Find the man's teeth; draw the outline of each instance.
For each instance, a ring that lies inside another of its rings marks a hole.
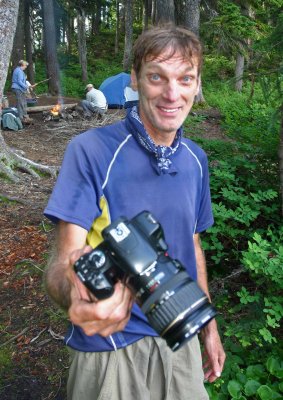
[[[179,110],[177,109],[179,108],[172,109],[168,109],[161,107],[162,110],[169,113],[173,113]]]

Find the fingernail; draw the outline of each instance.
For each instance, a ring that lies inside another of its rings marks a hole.
[[[219,378],[221,375],[221,373],[220,372],[216,372],[216,376]]]

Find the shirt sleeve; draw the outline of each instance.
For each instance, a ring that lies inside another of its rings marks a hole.
[[[98,177],[95,176],[95,172],[90,162],[87,151],[87,146],[83,146],[76,137],[68,146],[64,156],[62,166],[55,186],[44,213],[45,216],[54,222],[61,220],[75,224],[89,230],[93,222],[101,213],[99,205],[100,194],[98,188]]]
[[[211,198],[210,191],[209,181],[209,177],[208,162],[207,157],[205,154],[202,164],[202,184],[201,195],[199,205],[198,216],[195,231],[195,233],[199,233],[206,230],[213,225],[214,221],[212,210]]]

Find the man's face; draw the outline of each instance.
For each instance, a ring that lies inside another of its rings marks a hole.
[[[189,62],[184,60],[182,56],[177,53],[166,61],[166,51],[158,57],[154,59],[150,59],[143,63],[138,79],[134,71],[132,74],[132,79],[133,87],[138,87],[139,97],[139,110],[141,119],[147,131],[156,144],[160,144],[170,146],[175,136],[177,129],[182,125],[190,110],[193,104],[195,96],[198,92],[199,88],[199,80],[196,60],[193,60],[193,65]]]

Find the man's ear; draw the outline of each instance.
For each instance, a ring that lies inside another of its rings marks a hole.
[[[133,90],[137,91],[138,89],[137,81],[137,77],[135,72],[132,68],[131,73],[131,86]]]

